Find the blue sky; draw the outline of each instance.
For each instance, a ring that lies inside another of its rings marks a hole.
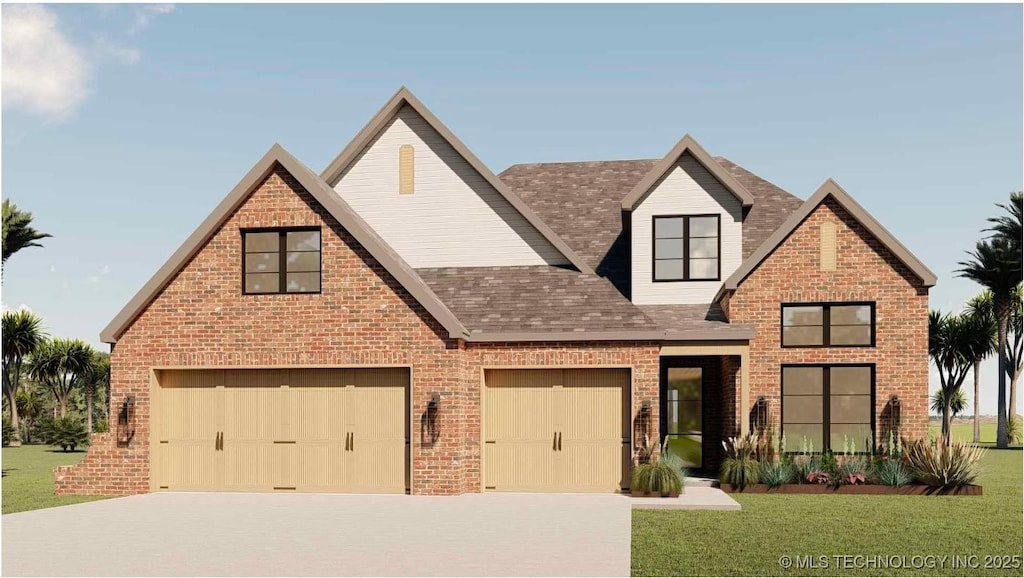
[[[4,6],[3,194],[34,214],[38,228],[54,234],[43,249],[28,249],[7,262],[2,300],[10,308],[25,304],[43,315],[51,334],[83,337],[99,345],[98,333],[265,151],[277,141],[318,171],[324,167],[400,85],[408,85],[495,173],[516,162],[660,157],[687,131],[714,154],[726,156],[804,199],[827,177],[833,177],[940,276],[931,294],[932,308],[956,309],[979,288],[952,275],[995,207],[1022,186],[1023,84],[1021,5],[812,5],[478,6],[63,5],[42,7]],[[994,362],[983,373],[983,412],[995,412]]]

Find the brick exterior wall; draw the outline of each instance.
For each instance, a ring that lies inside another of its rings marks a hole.
[[[909,437],[919,438],[927,436],[928,388],[927,320],[928,314],[928,292],[919,279],[830,196],[745,280],[729,299],[728,308],[730,322],[754,324],[756,334],[750,345],[750,404],[763,394],[770,402],[771,422],[777,427],[780,419],[781,365],[789,363],[872,363],[876,365],[876,443],[882,442],[888,417],[886,405],[892,395],[898,395],[902,403],[902,434]],[[840,302],[845,301],[874,301],[876,305],[876,346],[872,348],[781,348],[781,302]],[[819,227],[826,220],[837,225],[838,267],[833,271],[821,272],[819,265]]]
[[[473,345],[448,338],[447,333],[364,248],[359,245],[288,173],[278,165],[118,340],[111,357],[111,415],[115,415],[128,395],[136,396],[135,436],[129,448],[117,448],[115,434],[94,434],[88,454],[79,464],[55,469],[56,493],[123,495],[149,492],[150,389],[152,368],[166,366],[375,365],[410,365],[413,369],[411,408],[416,425],[434,392],[444,399],[438,419],[439,439],[423,439],[415,425],[412,434],[412,494],[454,494],[480,491],[480,370],[487,365],[620,365],[634,367],[634,399],[657,399],[658,346],[650,343],[550,343]],[[322,226],[322,293],[311,295],[241,295],[242,228]]]

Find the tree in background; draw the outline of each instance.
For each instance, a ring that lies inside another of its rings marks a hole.
[[[958,389],[947,403],[945,390],[940,388],[933,393],[931,407],[932,411],[941,414],[946,406],[948,405],[950,412],[954,417],[964,412],[967,408],[968,404],[963,389]]]
[[[939,371],[941,388],[936,397],[941,403],[939,408],[942,414],[942,442],[946,445],[950,444],[951,421],[954,403],[959,399],[963,401],[961,386],[979,353],[991,345],[991,328],[983,318],[962,314],[943,314],[938,311],[931,311],[929,315],[929,354]]]
[[[45,407],[44,401],[37,391],[33,388],[27,387],[18,392],[16,397],[19,416],[22,426],[22,440],[31,443],[32,439],[32,432],[37,421],[43,414]]]
[[[23,362],[36,351],[46,337],[41,327],[42,319],[29,310],[3,311],[2,322],[2,336],[3,390],[9,412],[13,435],[10,445],[20,445],[20,433],[18,409],[16,396],[20,388]]]
[[[33,378],[49,389],[58,405],[60,418],[67,417],[68,400],[75,389],[81,388],[90,377],[95,350],[80,339],[55,338],[43,343],[30,358],[29,371]]]
[[[52,236],[48,234],[39,232],[31,226],[32,214],[18,209],[16,205],[8,199],[4,199],[2,205],[3,220],[2,231],[2,260],[4,264],[15,253],[27,247],[40,247],[43,246],[35,241]]]
[[[83,385],[83,393],[86,401],[87,431],[91,434],[94,430],[93,426],[94,420],[94,403],[97,393],[104,391],[109,387],[110,369],[110,357],[108,353],[94,351],[92,362],[90,364],[89,374]]]
[[[1006,378],[1010,381],[1009,385],[1007,419],[1008,423],[1019,420],[1016,414],[1018,389],[1021,376],[1024,372],[1024,312],[1022,308],[1024,304],[1024,291],[1019,284],[1013,292],[1011,312],[1008,327],[1007,342],[1005,352],[1008,361]],[[990,317],[994,320],[992,293],[987,290],[967,302],[967,311],[973,315],[981,315]]]
[[[981,319],[991,330],[991,340],[990,347],[983,351],[979,351],[979,357],[974,360],[972,370],[974,386],[973,409],[973,442],[980,443],[980,367],[983,360],[996,351],[998,344],[996,321],[991,306],[991,292],[984,291],[967,302],[966,314]]]
[[[1008,448],[1007,377],[1010,370],[1006,351],[1008,344],[1007,333],[1014,305],[1013,298],[1015,290],[1022,282],[1021,230],[1022,195],[1014,192],[1009,205],[1000,205],[1008,214],[988,219],[994,226],[987,230],[993,233],[991,238],[977,242],[974,252],[968,252],[970,259],[960,262],[959,276],[970,279],[989,290],[992,295],[992,309],[997,325],[999,366],[998,383],[997,448]]]

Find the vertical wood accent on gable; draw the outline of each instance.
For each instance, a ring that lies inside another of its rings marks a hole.
[[[399,152],[399,194],[412,194],[414,190],[414,147],[408,144],[400,145]]]
[[[653,185],[652,189],[631,214],[632,301],[637,304],[709,304],[722,284],[742,263],[742,206],[739,200],[689,153],[685,153],[665,176]],[[664,215],[699,215],[716,214],[720,216],[720,253],[721,281],[652,282],[653,216]]]
[[[333,188],[411,267],[463,267],[488,266],[564,265],[570,262],[503,197],[438,133],[411,107],[403,106],[396,115],[365,148]],[[403,196],[394,194],[400,187],[400,148],[406,145],[412,146],[415,154],[415,194]]]
[[[835,271],[837,267],[837,233],[836,224],[831,221],[825,221],[820,226],[820,269],[823,271]]]

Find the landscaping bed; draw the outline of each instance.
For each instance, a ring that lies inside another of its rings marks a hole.
[[[752,484],[739,489],[723,483],[720,488],[727,493],[772,494],[834,494],[857,495],[937,495],[960,496],[982,496],[982,485],[968,485],[945,488],[917,484],[901,486],[890,486],[873,484],[857,485],[845,485],[835,486],[819,484],[785,484],[773,487],[766,484]]]

